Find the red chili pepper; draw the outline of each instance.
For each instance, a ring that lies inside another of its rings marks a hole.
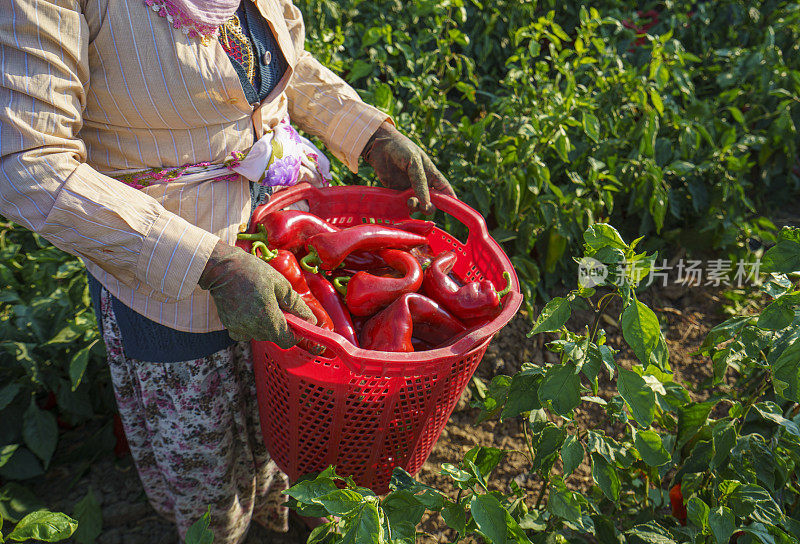
[[[333,322],[333,328],[334,332],[338,333],[357,347],[359,346],[351,317],[345,305],[342,301],[336,290],[331,283],[320,275],[304,271],[303,274],[312,294],[321,304]]]
[[[491,319],[499,315],[502,310],[501,300],[511,289],[509,272],[504,272],[503,277],[506,282],[506,287],[500,291],[496,291],[492,283],[487,280],[474,281],[460,286],[452,279],[448,275],[456,263],[456,254],[450,250],[439,255],[425,272],[423,283],[425,293],[440,303],[449,311],[457,317],[469,323]]]
[[[270,247],[279,249],[292,250],[303,246],[310,237],[316,234],[338,232],[339,229],[313,214],[295,210],[282,210],[263,215],[258,209],[251,219],[251,228],[258,232],[242,233],[237,236],[238,240],[253,241],[260,241]]]
[[[687,510],[683,500],[680,482],[671,488],[669,492],[672,514],[682,525],[686,525],[687,515]]]
[[[405,219],[392,224],[391,227],[410,232],[424,236],[428,236],[435,226],[434,221],[429,221],[413,219]]]
[[[374,252],[359,251],[350,254],[344,259],[342,265],[344,269],[359,270],[370,270],[385,267],[386,263]]]
[[[423,236],[385,226],[369,224],[364,224],[336,232],[318,234],[310,238],[306,244],[309,254],[300,261],[306,270],[316,271],[312,268],[317,265],[326,270],[331,270],[339,266],[348,255],[356,251],[373,251],[389,248],[406,250],[427,243],[427,239]]]
[[[342,277],[334,279],[334,286],[344,295],[347,307],[353,315],[362,316],[371,315],[390,304],[404,293],[416,292],[421,286],[423,277],[422,268],[414,257],[406,251],[387,249],[378,252],[381,258],[389,265],[401,272],[403,276],[399,278],[374,275],[361,270],[350,278]]]
[[[293,254],[286,250],[270,250],[262,241],[254,241],[250,252],[268,263],[288,280],[293,290],[297,292],[313,313],[317,320],[317,326],[330,330],[334,329],[332,320],[318,300],[312,294],[304,277],[302,270]],[[262,254],[258,255],[259,249]]]
[[[412,336],[411,341],[413,347],[415,352],[431,350],[435,348],[435,346],[425,341],[418,338]]]
[[[421,339],[435,345],[440,344],[439,338],[451,338],[467,329],[453,316],[431,299],[417,293],[406,293],[400,297],[393,303],[366,322],[361,333],[361,343],[363,348],[373,350],[395,352],[413,352],[412,336],[416,336]],[[422,338],[415,330],[419,324],[425,324],[436,330],[437,339]]]

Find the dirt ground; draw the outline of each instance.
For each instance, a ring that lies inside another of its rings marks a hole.
[[[157,515],[149,505],[129,456],[118,460],[110,452],[98,459],[69,487],[82,467],[79,462],[54,467],[45,478],[36,479],[34,492],[50,509],[70,513],[91,486],[102,506],[103,518],[103,534],[97,539],[100,544],[156,544],[177,542],[177,534],[172,526]],[[703,384],[711,375],[710,361],[690,355],[697,349],[710,328],[726,318],[721,312],[723,300],[719,289],[671,285],[667,287],[649,290],[643,299],[658,315],[667,338],[675,379],[686,386],[695,398],[701,399],[706,395]],[[466,451],[476,445],[494,446],[511,451],[492,475],[492,484],[505,489],[512,478],[531,495],[538,493],[540,483],[537,477],[527,475],[522,430],[517,420],[489,421],[475,425],[478,410],[470,407],[470,391],[468,387],[418,477],[422,481],[444,490],[451,489],[449,478],[440,474],[440,464],[448,462],[458,462]],[[530,339],[525,336],[531,326],[530,317],[522,311],[493,341],[475,375],[487,381],[497,374],[514,374],[524,362],[539,362],[554,357],[542,348],[546,340],[542,335]],[[270,533],[253,524],[245,543],[297,544],[304,541],[308,533],[293,523],[288,534]],[[424,533],[418,543],[451,542],[453,537],[437,515],[423,522]],[[620,311],[611,307],[602,325],[607,330],[610,346],[620,349],[623,363],[632,360],[614,320]],[[61,441],[56,457],[73,449],[87,439],[87,430],[77,430],[66,434]],[[579,426],[594,426],[601,420],[597,405],[586,403],[577,412]],[[589,488],[591,477],[588,465],[584,464],[568,478],[568,485],[582,489]],[[580,330],[589,320],[588,314],[573,316],[573,330]],[[600,396],[610,397],[609,383],[601,384]]]

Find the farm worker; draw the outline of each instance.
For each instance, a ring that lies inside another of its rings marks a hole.
[[[394,189],[414,188],[421,208],[430,207],[429,188],[453,194],[449,184],[419,147],[398,132],[386,114],[362,102],[356,92],[304,50],[304,26],[300,11],[287,0],[161,0],[2,0],[0,26],[0,213],[39,234],[63,250],[82,258],[90,275],[90,289],[106,347],[118,407],[142,483],[155,510],[176,523],[181,537],[210,504],[216,543],[240,542],[252,519],[275,531],[287,530],[287,515],[282,494],[289,482],[270,459],[260,435],[249,346],[245,339],[271,340],[286,348],[295,343],[280,310],[311,320],[311,312],[283,278],[264,262],[232,247],[237,233],[270,188],[305,181],[321,186],[329,180],[328,159],[290,124],[320,138],[333,155],[355,172],[363,156],[384,183]]]

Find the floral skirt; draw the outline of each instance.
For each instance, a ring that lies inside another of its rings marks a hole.
[[[148,499],[156,511],[176,524],[182,541],[188,528],[210,508],[212,529],[217,544],[238,543],[244,539],[251,519],[271,530],[285,532],[288,528],[288,509],[283,506],[288,480],[271,459],[263,443],[259,419],[249,343],[241,342],[204,358],[174,363],[161,363],[136,360],[125,356],[109,293],[101,289],[101,323],[117,403],[132,455]]]

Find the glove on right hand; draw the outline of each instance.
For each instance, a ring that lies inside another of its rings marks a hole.
[[[267,263],[255,256],[220,241],[216,245],[198,282],[200,287],[209,291],[214,299],[221,320],[232,339],[239,341],[256,340],[271,341],[286,350],[297,342],[287,323],[282,311],[286,311],[316,325],[316,319],[312,312],[283,276]]]

